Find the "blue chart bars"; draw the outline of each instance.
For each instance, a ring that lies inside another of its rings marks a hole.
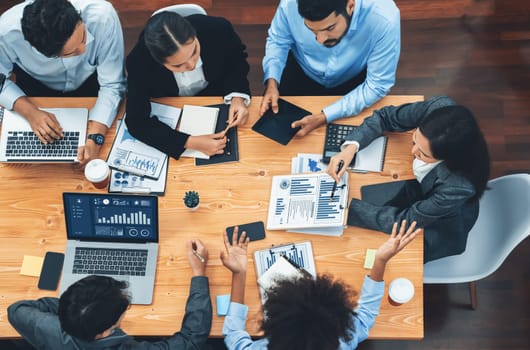
[[[284,229],[341,227],[344,222],[348,196],[347,172],[338,184],[333,200],[331,196],[334,180],[329,175],[322,173],[308,173],[279,176],[273,176],[267,225],[267,229]]]

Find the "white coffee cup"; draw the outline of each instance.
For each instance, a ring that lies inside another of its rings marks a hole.
[[[110,178],[110,169],[108,165],[104,160],[98,159],[93,159],[86,164],[84,173],[87,180],[91,182],[96,188],[100,189],[104,188],[108,185]]]
[[[396,306],[399,305],[404,304],[408,302],[413,298],[414,294],[414,286],[412,282],[408,279],[404,278],[397,278],[390,283],[388,293],[389,300],[391,304]]]

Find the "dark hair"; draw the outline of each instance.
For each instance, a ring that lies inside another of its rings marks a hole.
[[[154,60],[160,64],[164,63],[167,57],[174,55],[179,49],[181,45],[185,44],[191,39],[196,38],[196,32],[191,23],[177,13],[167,11],[163,11],[150,18],[144,30],[144,41],[146,46]]]
[[[65,44],[72,35],[77,25],[81,20],[80,15],[71,3],[66,0],[36,0],[24,8],[21,24],[24,37],[29,43],[45,56],[50,57],[59,56]]]
[[[72,336],[87,341],[93,341],[97,335],[112,327],[119,319],[129,306],[129,297],[126,292],[128,285],[126,282],[116,280],[110,277],[93,275],[84,278],[71,285],[60,297],[58,310],[60,322],[63,330]]]
[[[436,159],[443,160],[449,170],[460,174],[470,181],[473,185],[475,189],[475,195],[470,199],[473,201],[478,200],[485,191],[489,177],[490,171],[490,162],[488,150],[484,137],[471,111],[464,107],[456,105],[443,107],[435,110],[425,117],[420,124],[419,128],[421,132],[429,141],[430,147],[432,154]]]
[[[305,19],[312,21],[319,21],[324,19],[330,15],[333,11],[337,15],[345,15],[347,18],[346,6],[348,0],[325,0],[327,1],[319,0],[298,0],[298,10],[300,15]]]
[[[317,276],[316,280],[305,278],[280,281],[266,293],[266,301],[263,307],[265,318],[260,326],[269,342],[268,349],[279,350],[320,350],[337,349],[339,345],[339,339],[349,341],[354,330],[353,317],[356,304],[354,300],[356,293],[341,280],[335,280],[329,275]]]

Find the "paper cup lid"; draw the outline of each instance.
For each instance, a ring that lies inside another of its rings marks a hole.
[[[389,289],[389,295],[391,299],[398,303],[402,304],[407,302],[411,300],[414,295],[414,286],[411,281],[405,278],[398,278],[391,282]]]
[[[98,159],[94,159],[87,163],[85,167],[85,175],[88,180],[92,182],[99,182],[105,180],[109,172],[109,168],[107,164],[104,160]]]

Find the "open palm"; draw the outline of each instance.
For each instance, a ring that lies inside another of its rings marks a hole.
[[[247,255],[247,249],[249,240],[246,236],[244,231],[237,240],[238,228],[237,226],[234,230],[233,235],[232,244],[230,243],[226,234],[223,234],[224,239],[225,251],[222,251],[220,255],[221,260],[224,266],[232,272],[235,273],[245,272],[247,269],[248,260]]]

